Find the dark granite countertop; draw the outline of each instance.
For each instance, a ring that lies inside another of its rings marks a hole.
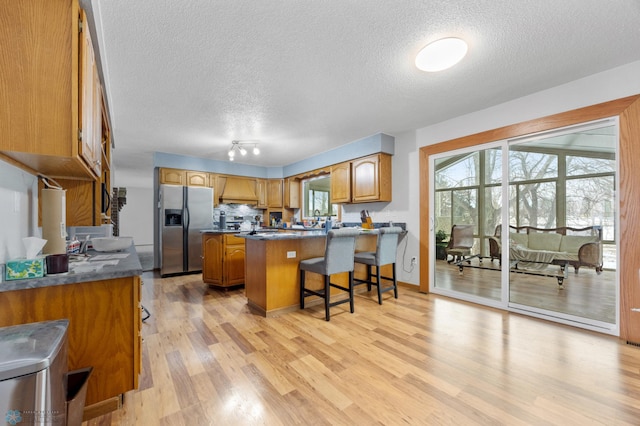
[[[236,234],[242,232],[238,230],[213,229],[208,229],[206,230],[201,230],[200,233],[205,234]]]
[[[100,252],[89,250],[86,257],[80,257],[81,261],[70,260],[68,273],[47,275],[41,278],[5,281],[0,282],[0,292],[52,286],[103,280],[141,275],[143,271],[135,248],[132,244],[127,250],[119,252]]]
[[[246,234],[250,232],[251,231],[231,230],[208,229],[199,231],[203,234],[215,234],[213,235],[222,234]],[[262,229],[255,231],[258,232],[269,232],[273,233],[278,231],[277,229],[273,228],[260,228]]]
[[[319,230],[310,231],[308,230],[300,232],[296,232],[296,228],[291,230],[278,232],[263,232],[257,231],[256,234],[243,233],[236,236],[254,240],[276,240],[295,239],[316,238],[321,237],[325,238],[326,234],[325,230]],[[360,235],[377,234],[377,230],[360,229]]]

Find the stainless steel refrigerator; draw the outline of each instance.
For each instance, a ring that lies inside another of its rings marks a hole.
[[[160,188],[160,196],[159,203],[160,207],[161,245],[161,276],[177,274],[200,272],[202,268],[202,256],[201,230],[213,228],[213,188],[179,186],[162,184]]]

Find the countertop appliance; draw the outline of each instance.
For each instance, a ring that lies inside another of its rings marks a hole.
[[[180,186],[163,184],[160,188],[159,203],[160,224],[161,228],[160,236],[161,254],[160,258],[161,266],[161,276],[200,272],[202,268],[202,239],[200,231],[213,228],[213,188]]]

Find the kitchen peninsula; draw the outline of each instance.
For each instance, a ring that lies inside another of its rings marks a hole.
[[[0,327],[50,320],[69,319],[69,369],[73,370],[92,366],[93,370],[88,382],[84,414],[85,420],[118,409],[121,404],[121,394],[138,387],[138,379],[141,369],[141,298],[140,289],[142,269],[135,249],[132,245],[126,251],[114,253],[100,253],[89,250],[87,261],[71,263],[69,273],[50,275],[40,278],[0,282]]]
[[[254,235],[245,234],[237,235],[245,239],[245,292],[249,306],[254,312],[267,317],[279,313],[299,309],[299,261],[310,258],[324,256],[326,241],[325,231],[321,231],[264,233],[259,232]],[[363,230],[356,242],[356,251],[375,251],[377,236],[377,230]],[[308,288],[319,289],[323,287],[322,277],[316,274],[308,274],[306,284]],[[342,285],[348,285],[348,273],[332,275],[332,282]],[[354,271],[354,277],[366,278],[366,266],[357,264]],[[391,276],[390,264],[382,268],[383,275]]]

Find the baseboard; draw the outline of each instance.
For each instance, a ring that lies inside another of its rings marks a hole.
[[[117,410],[122,407],[122,400],[121,396],[117,396],[108,399],[85,407],[83,413],[83,422],[106,414]]]
[[[397,282],[398,287],[400,287],[408,289],[412,291],[419,292],[419,286],[414,284],[398,281]]]

